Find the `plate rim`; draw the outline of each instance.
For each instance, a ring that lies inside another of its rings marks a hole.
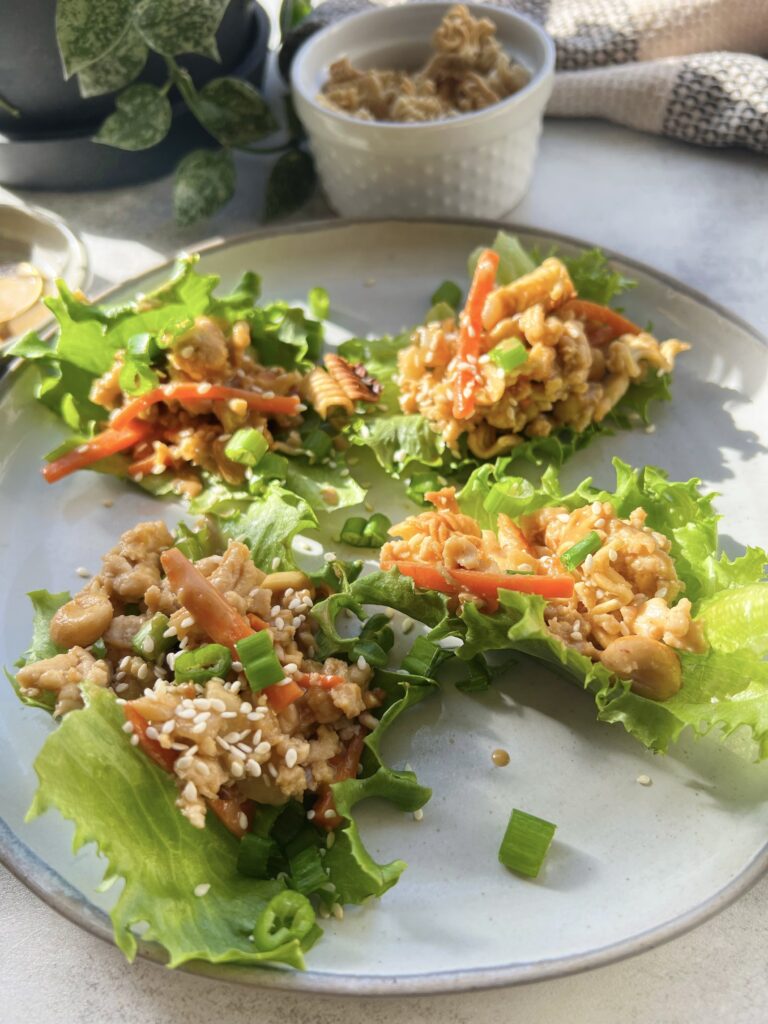
[[[180,970],[243,986],[342,996],[429,995],[476,991],[558,978],[605,966],[650,950],[688,932],[714,916],[750,889],[768,870],[768,839],[736,877],[694,908],[628,938],[578,954],[524,963],[439,971],[401,976],[287,971],[268,967],[253,968],[197,961],[181,965]],[[93,301],[101,301],[173,266],[180,256],[190,253],[205,255],[253,241],[346,228],[401,225],[421,225],[428,229],[436,227],[474,228],[539,235],[562,244],[591,249],[597,244],[579,237],[529,225],[504,223],[497,220],[449,218],[422,219],[374,218],[304,220],[276,228],[263,227],[222,238],[208,238],[98,293]],[[115,946],[108,916],[29,848],[0,816],[0,864],[48,906],[85,931]],[[598,246],[606,255],[659,281],[732,322],[768,349],[768,336],[751,323],[687,283],[602,244]],[[139,957],[159,965],[165,962],[160,946],[139,941]],[[20,376],[21,360],[14,360],[0,383],[0,400]]]

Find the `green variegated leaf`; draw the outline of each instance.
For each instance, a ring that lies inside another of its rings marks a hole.
[[[105,57],[92,63],[78,73],[78,82],[80,95],[85,98],[101,95],[121,89],[130,84],[141,72],[146,62],[148,51],[147,46],[134,26],[130,25],[116,47]]]
[[[56,0],[56,35],[65,72],[67,78],[99,60],[117,46],[128,28],[131,14],[131,0]]]
[[[159,53],[168,56],[186,53],[196,53],[220,60],[215,34],[230,0],[139,0],[135,8],[135,23],[149,47]]]
[[[174,185],[174,206],[177,219],[184,226],[208,216],[231,199],[234,192],[236,174],[233,159],[228,150],[196,150],[186,156],[177,167]]]
[[[187,99],[188,104],[203,127],[223,145],[236,147],[247,145],[256,141],[276,130],[277,124],[262,96],[251,84],[241,79],[229,78],[218,78],[210,81],[196,94],[191,102]]]
[[[169,99],[156,87],[145,82],[129,87],[116,98],[116,111],[105,120],[94,141],[125,150],[134,151],[146,149],[160,142],[167,134],[171,124],[172,114]]]
[[[314,163],[310,155],[302,150],[290,149],[281,156],[274,165],[267,184],[265,208],[265,220],[271,220],[292,212],[302,206],[310,197],[314,189],[316,177]]]

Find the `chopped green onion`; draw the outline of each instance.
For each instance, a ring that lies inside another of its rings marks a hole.
[[[236,431],[227,443],[224,452],[225,456],[234,462],[251,467],[256,466],[267,452],[269,445],[262,432],[254,428],[243,428]]]
[[[391,520],[385,515],[381,513],[375,513],[369,520],[365,528],[364,535],[368,541],[370,547],[380,547],[386,542],[389,530],[392,525]]]
[[[315,913],[308,899],[298,892],[291,890],[284,890],[272,898],[257,919],[253,932],[255,948],[261,951],[270,951],[295,939],[301,940],[308,936],[315,926]]]
[[[305,810],[302,804],[296,800],[291,800],[282,807],[278,808],[279,814],[273,819],[274,823],[271,828],[271,835],[281,847],[284,847],[300,833],[306,824]]]
[[[107,655],[107,650],[105,642],[100,638],[91,645],[90,650],[94,658],[99,659],[104,659]]]
[[[252,634],[237,642],[235,647],[252,691],[256,692],[279,682],[285,678],[285,673],[274,651],[272,640],[268,631],[264,630]]]
[[[263,879],[271,877],[270,862],[279,852],[276,842],[269,838],[249,833],[242,838],[239,845],[237,861],[237,870],[242,874],[252,878]]]
[[[432,295],[430,301],[433,306],[442,303],[446,304],[454,311],[458,309],[461,304],[462,298],[462,291],[458,284],[450,280],[444,280]]]
[[[441,302],[432,306],[427,313],[424,319],[424,324],[436,323],[451,319],[455,319],[456,315],[455,309],[445,302]]]
[[[264,478],[286,480],[288,472],[288,461],[285,457],[272,452],[267,452],[260,460],[258,465],[260,477]]]
[[[361,547],[381,547],[387,540],[388,531],[392,524],[390,519],[382,513],[375,513],[368,521],[363,517],[350,517],[343,525],[340,534],[340,540],[351,545]]]
[[[491,360],[497,364],[505,373],[510,373],[526,362],[528,358],[528,351],[518,339],[513,340],[503,342],[493,348],[489,353]]]
[[[302,894],[309,895],[322,889],[328,882],[328,875],[323,867],[317,846],[308,846],[289,858],[289,868],[293,887]]]
[[[600,549],[602,542],[597,532],[591,531],[584,538],[568,549],[560,556],[560,560],[565,567],[571,571],[583,563],[587,557]]]
[[[319,428],[314,428],[307,433],[302,440],[302,446],[304,450],[310,457],[310,462],[317,462],[327,458],[331,453],[333,447],[331,436],[325,431]]]
[[[232,662],[230,651],[224,646],[219,644],[207,644],[192,650],[185,650],[178,655],[174,662],[174,671],[175,683],[190,682],[197,684],[202,684],[214,678],[224,679],[230,670]]]
[[[150,661],[156,661],[176,643],[175,638],[168,638],[164,636],[169,624],[168,616],[158,612],[143,624],[132,639],[132,648],[135,654],[144,659]]]
[[[379,613],[370,617],[365,623],[361,631],[359,639],[352,649],[352,661],[362,656],[368,664],[377,667],[384,667],[388,660],[388,653],[394,645],[394,633],[385,614]]]
[[[558,826],[522,811],[513,809],[499,852],[499,861],[509,869],[533,878],[537,877]]]
[[[387,664],[388,658],[387,652],[377,643],[373,641],[361,641],[356,644],[352,651],[353,658],[363,657],[368,664],[377,667],[383,667]]]
[[[466,677],[456,683],[456,688],[462,692],[481,692],[487,690],[490,685],[491,677],[490,668],[482,654],[478,654],[466,662],[468,673]]]
[[[290,806],[296,803],[295,800],[284,806],[276,805],[256,805],[253,816],[250,830],[250,834],[256,835],[265,838],[270,838],[272,832],[276,822]],[[275,837],[279,843],[279,838]]]
[[[365,517],[351,517],[346,520],[341,529],[340,536],[340,540],[353,546],[366,546],[364,533],[367,523]]]
[[[401,663],[403,668],[409,673],[429,678],[433,678],[438,667],[443,661],[452,656],[450,652],[443,649],[433,642],[429,640],[424,636],[418,636],[414,642],[409,652]]]
[[[189,559],[194,562],[215,553],[217,547],[217,543],[210,526],[206,525],[193,530],[183,523],[179,523],[175,532],[175,545]]]
[[[308,304],[313,317],[319,320],[327,319],[329,310],[329,296],[327,290],[318,286],[309,290],[308,297]]]
[[[295,836],[289,841],[284,844],[284,849],[285,853],[289,859],[293,858],[309,847],[316,848],[321,840],[317,828],[307,822],[305,817],[302,822],[301,827]]]

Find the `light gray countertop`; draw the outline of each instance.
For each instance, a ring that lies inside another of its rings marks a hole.
[[[291,1019],[296,1024],[347,1024],[365,1018],[372,1024],[409,1024],[413,1021],[478,1024],[514,1021],[554,1024],[708,1023],[722,1018],[732,1024],[761,1024],[765,1019],[768,934],[768,878],[715,919],[690,934],[636,958],[582,975],[516,988],[460,996],[350,1000],[244,989],[139,962],[128,968],[119,952],[57,915],[0,868],[0,1019],[10,1024],[60,1024],[206,1022],[264,1024]],[[746,153],[706,151],[595,122],[548,121],[531,191],[511,217],[515,224],[575,235],[643,261],[699,289],[764,331],[768,330],[768,161]],[[170,216],[170,182],[160,181],[126,190],[84,194],[38,193],[23,197],[63,215],[83,236],[93,267],[95,289],[131,276],[200,240],[200,231],[176,229]],[[207,235],[220,236],[246,231],[258,223],[264,168],[256,158],[240,160],[240,189],[235,201],[204,228]],[[328,215],[319,198],[301,216]]]

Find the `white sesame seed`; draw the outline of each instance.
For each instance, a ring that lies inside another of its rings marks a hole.
[[[149,666],[144,662],[139,668],[137,674],[137,678],[141,681],[146,680],[149,675]]]
[[[193,891],[195,896],[200,898],[205,896],[209,891],[211,887],[209,883],[202,883],[197,885]]]
[[[230,689],[232,694],[237,694],[241,688],[242,684],[242,680],[236,679],[232,684]]]
[[[169,734],[174,731],[175,727],[175,722],[171,719],[166,721],[161,728],[161,732],[165,734]]]
[[[413,819],[418,822],[423,820],[424,814],[423,810],[420,808],[413,812]]]
[[[408,634],[413,628],[414,624],[414,620],[408,617],[405,617],[402,623],[402,630],[403,634]]]
[[[231,666],[232,670],[236,672],[241,672],[243,669],[243,664],[239,661],[233,661]]]
[[[243,812],[239,812],[238,817],[238,823],[241,829],[247,830],[249,824],[247,815]]]
[[[131,661],[131,655],[126,655],[119,661],[118,666],[119,669],[122,670],[126,669],[129,665]]]
[[[334,917],[338,920],[342,920],[344,916],[344,912],[343,908],[340,904],[335,902],[331,907],[331,911]]]
[[[261,776],[262,772],[261,766],[258,762],[251,758],[246,761],[246,772],[253,777],[257,778]]]
[[[148,726],[146,730],[146,735],[149,739],[157,741],[159,738],[159,734],[157,729],[153,726]]]
[[[270,762],[267,766],[269,773],[273,778],[277,778],[278,773],[276,767]]]
[[[611,563],[618,561],[618,553],[615,549],[611,548],[608,551],[608,556]]]
[[[194,783],[190,779],[186,784],[182,792],[182,797],[189,802],[193,801],[198,797],[197,789]]]
[[[191,729],[191,733],[197,735],[201,735],[207,728],[207,722],[204,721],[193,725]]]
[[[135,734],[131,736],[130,741],[133,746],[137,746],[139,743],[139,736]]]
[[[368,668],[368,664],[364,656],[360,655],[357,660],[356,664],[358,669],[361,671],[363,671]]]
[[[134,730],[134,726],[132,722],[126,721],[122,726],[122,730],[126,733],[131,734]]]
[[[216,736],[215,740],[218,745],[223,749],[227,751],[230,749],[230,745],[224,738],[220,736]]]
[[[264,716],[264,709],[257,709],[252,712],[248,713],[246,717],[250,721],[257,721],[261,720]]]
[[[315,817],[315,811],[313,810],[309,810],[306,814],[306,816],[307,820],[312,821]]]
[[[192,628],[195,624],[195,619],[191,616],[186,616],[180,623],[181,628],[186,630]]]
[[[254,746],[254,753],[257,757],[266,755],[270,753],[271,749],[271,744],[265,740],[260,742]]]
[[[558,514],[557,519],[562,523],[566,523],[568,522],[570,517],[567,513],[561,513],[563,514]]]
[[[592,505],[591,509],[594,515],[599,516],[602,511],[602,506],[600,502],[595,501]]]
[[[335,818],[337,814],[336,810],[332,808],[328,808],[324,813],[324,818],[329,820]]]
[[[278,604],[271,607],[270,612],[270,616],[273,618],[279,615],[282,611],[282,607]]]
[[[188,720],[190,721],[196,718],[197,713],[194,708],[179,708],[177,707],[175,711],[175,716],[183,720]]]
[[[133,476],[133,480],[138,483],[142,481],[144,477],[144,475],[142,472],[138,472]]]
[[[602,529],[605,525],[605,520],[602,516],[595,521],[594,526],[597,529]]]
[[[230,767],[231,774],[236,778],[242,778],[245,773],[244,765],[239,761],[236,760],[231,762]]]
[[[370,730],[374,730],[379,726],[379,722],[373,715],[366,711],[359,716],[360,723]]]
[[[238,713],[234,711],[225,711],[221,712],[221,719],[232,719],[236,718]]]
[[[87,568],[83,567],[79,567],[74,570],[77,576],[84,578],[89,578],[92,574]]]
[[[115,687],[115,691],[118,693],[124,692],[128,689],[130,684],[127,682],[119,682]]]
[[[332,831],[328,833],[326,841],[326,848],[329,849],[334,845],[336,836],[335,837],[335,832]]]
[[[651,786],[652,782],[651,778],[646,774],[639,774],[636,780],[638,784],[645,786]]]
[[[195,716],[194,721],[195,725],[204,724],[210,719],[211,715],[211,711],[201,711]]]
[[[285,763],[288,768],[292,768],[296,765],[298,757],[296,749],[291,747],[286,751],[285,758]]]
[[[645,429],[645,433],[649,434],[653,434],[656,430],[656,428],[655,424],[649,424]]]
[[[163,638],[171,638],[177,636],[177,629],[173,626],[171,626],[163,632]]]

